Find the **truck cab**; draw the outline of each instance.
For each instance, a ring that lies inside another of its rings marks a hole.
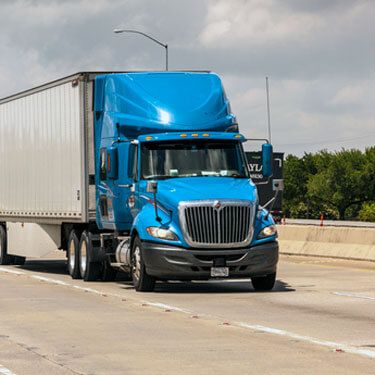
[[[112,241],[101,241],[100,252],[110,268],[120,268],[131,274],[135,288],[140,291],[153,290],[156,280],[206,280],[212,278],[251,278],[255,289],[266,290],[272,288],[275,281],[278,252],[277,235],[272,216],[259,205],[256,187],[250,178],[243,146],[246,138],[238,132],[238,125],[231,109],[220,79],[216,74],[207,72],[156,72],[144,73],[105,74],[96,77],[94,90],[96,225],[101,234]],[[272,147],[264,144],[264,170],[270,170]]]

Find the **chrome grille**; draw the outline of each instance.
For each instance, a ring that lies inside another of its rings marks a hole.
[[[247,201],[230,201],[204,201],[182,202],[179,208],[181,225],[183,229],[186,241],[192,246],[221,248],[230,247],[239,247],[248,245],[250,243],[253,231],[252,226],[255,211],[251,202]]]

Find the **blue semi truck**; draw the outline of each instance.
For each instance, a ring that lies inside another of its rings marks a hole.
[[[127,272],[137,291],[153,291],[156,281],[179,280],[205,280],[213,278],[242,278],[251,280],[255,290],[270,290],[274,287],[278,257],[277,233],[272,216],[258,202],[257,189],[250,177],[243,146],[247,140],[238,131],[238,126],[219,76],[212,72],[82,72],[0,100],[0,230],[0,264],[23,264],[27,257],[42,256],[56,248],[66,251],[68,272],[74,278],[82,278],[86,281],[114,279],[119,270]],[[272,175],[272,146],[265,142],[262,147],[263,176]]]

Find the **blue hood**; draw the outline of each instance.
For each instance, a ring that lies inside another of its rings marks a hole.
[[[249,179],[244,179],[225,177],[190,177],[188,178],[174,178],[166,180],[162,180],[158,182],[158,201],[167,208],[173,209],[177,209],[178,205],[181,201],[218,199],[230,199],[249,200],[255,202],[257,199],[257,192],[254,183]]]

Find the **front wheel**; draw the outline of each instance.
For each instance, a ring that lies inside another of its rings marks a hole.
[[[275,273],[260,277],[255,277],[251,278],[252,284],[255,290],[258,291],[267,291],[272,290],[275,284],[276,278],[276,273]]]
[[[139,238],[136,237],[133,244],[132,248],[131,269],[132,278],[134,287],[136,291],[143,292],[150,292],[154,290],[155,284],[155,278],[147,274],[146,270],[145,265],[142,258],[142,244]]]

